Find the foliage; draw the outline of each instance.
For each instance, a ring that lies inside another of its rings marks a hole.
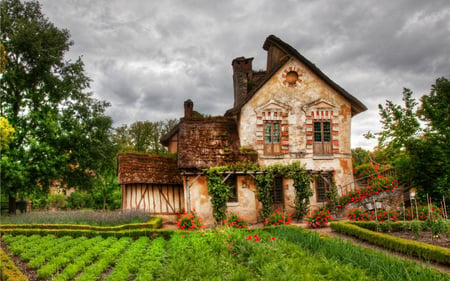
[[[398,187],[397,180],[392,177],[385,177],[384,176],[374,180],[374,186],[361,187],[357,189],[344,194],[339,198],[338,205],[338,209],[344,209],[348,204],[362,201],[366,198],[376,195],[382,192],[391,192]]]
[[[14,263],[9,257],[3,250],[4,249],[0,249],[0,274],[1,280],[10,281],[25,281],[29,279],[18,269]]]
[[[309,209],[310,198],[313,194],[310,184],[312,180],[312,178],[309,174],[305,173],[305,167],[301,166],[300,162],[296,162],[284,167],[284,175],[288,178],[294,179],[293,187],[294,186],[296,194],[294,202],[295,214],[295,218],[302,219],[306,215]],[[332,197],[328,197],[330,204],[334,204],[334,200],[336,199],[337,191],[333,184],[330,190],[331,193],[326,194]]]
[[[228,198],[231,187],[227,185],[224,181],[224,175],[220,173],[224,171],[229,167],[220,166],[222,167],[212,167],[207,170],[207,178],[208,194],[211,195],[211,202],[213,209],[213,215],[217,223],[226,219]]]
[[[154,154],[159,155],[167,153],[167,148],[160,143],[160,139],[170,131],[177,123],[177,119],[168,119],[168,120],[152,122],[148,121],[137,121],[128,126],[127,124],[114,129],[112,136],[113,141],[118,147],[120,152],[133,152]]]
[[[52,194],[51,193],[48,197],[48,201],[49,207],[58,209],[65,208],[67,204],[66,197],[64,194],[56,193]]]
[[[394,221],[394,222],[398,221],[400,216],[398,211],[397,210],[393,210],[377,209],[375,213],[375,211],[372,211],[371,216],[372,214],[373,219],[377,219],[379,222],[390,221]]]
[[[450,258],[450,253],[448,249],[437,246],[410,240],[400,238],[385,234],[372,231],[358,226],[359,225],[363,226],[362,222],[341,223],[331,223],[331,228],[335,231],[356,237],[360,239],[382,247],[403,253],[407,255],[415,256],[427,261],[434,261],[445,264],[449,264]]]
[[[95,208],[105,210],[107,209],[112,210],[120,208],[121,196],[121,189],[118,183],[116,172],[115,164],[108,169],[103,169],[97,176],[94,183],[93,196],[95,200]]]
[[[433,218],[429,219],[424,222],[423,227],[425,230],[429,230],[432,232],[433,238],[439,238],[439,234],[447,234],[447,229],[446,220],[442,219],[444,218],[438,217],[440,218]]]
[[[448,125],[450,121],[450,114],[448,105],[450,101],[450,82],[446,77],[437,78],[428,95],[423,95],[419,102],[412,98],[412,91],[405,89],[403,93],[404,106],[397,105],[390,101],[386,101],[386,106],[379,106],[383,131],[377,133],[378,139],[378,149],[388,156],[388,160],[399,172],[399,182],[408,187],[417,188],[416,196],[422,202],[426,202],[427,193],[432,201],[440,202],[444,195],[449,205],[450,191],[449,186],[450,180],[450,130]]]
[[[292,218],[290,214],[285,214],[287,213],[280,212],[277,210],[276,210],[270,214],[265,220],[264,222],[264,226],[269,226],[286,225],[290,225],[292,222]]]
[[[314,210],[312,214],[311,215],[306,217],[306,220],[309,228],[321,228],[327,226],[327,225],[329,221],[327,220],[334,220],[329,210],[325,209],[326,208],[322,208],[320,209]]]
[[[1,219],[2,224],[82,224],[102,226],[108,226],[132,223],[140,223],[149,221],[151,217],[149,214],[142,211],[111,211],[103,212],[88,210],[84,210],[82,211],[55,211],[45,212],[41,211],[28,213],[15,216],[2,216]]]
[[[81,192],[72,192],[67,198],[68,205],[67,206],[72,209],[92,208],[94,204],[94,201],[92,196],[91,193]]]
[[[227,220],[224,221],[220,224],[222,225],[233,228],[242,228],[244,229],[248,227],[248,222],[244,219],[240,217],[236,214],[234,213],[230,213],[228,216]]]
[[[443,214],[441,209],[434,206],[435,205],[430,205],[430,207],[421,205],[419,206],[411,206],[401,211],[401,215],[402,219],[403,217],[407,220],[412,220],[416,219],[420,220],[425,221],[431,218],[434,219],[438,219],[443,217]]]
[[[354,221],[367,221],[371,220],[371,215],[367,212],[364,210],[360,208],[351,208],[346,211],[345,215],[349,220]]]
[[[200,230],[207,227],[201,223],[201,220],[197,215],[193,214],[184,214],[180,215],[177,221],[177,226],[179,229],[188,231],[199,230]]]
[[[13,127],[9,124],[8,119],[2,116],[0,116],[0,151],[8,149],[9,145],[14,139],[14,135],[15,131]]]
[[[67,61],[63,57],[72,44],[68,30],[57,29],[42,13],[39,2],[22,2],[18,0],[1,1],[1,35],[0,42],[4,46],[7,63],[1,81],[1,106],[2,116],[8,120],[16,132],[14,140],[9,144],[9,149],[1,155],[1,166],[2,190],[8,193],[11,199],[17,192],[30,194],[39,189],[45,190],[56,180],[62,180],[62,186],[83,188],[87,190],[91,188],[95,173],[103,166],[110,166],[116,153],[108,135],[112,124],[111,118],[103,114],[109,103],[96,100],[88,91],[90,80],[85,74],[83,60]]]
[[[220,279],[231,280],[297,280],[300,275],[303,280],[403,280],[425,280],[429,281],[446,279],[446,274],[422,266],[416,263],[392,257],[387,257],[384,253],[349,243],[344,243],[340,240],[321,236],[316,233],[296,227],[282,226],[255,230],[250,233],[239,229],[221,229],[216,231],[188,232],[174,232],[165,239],[158,237],[149,242],[148,237],[118,239],[114,237],[106,238],[96,236],[77,238],[80,243],[73,243],[75,239],[57,238],[53,235],[43,236],[3,235],[2,240],[19,256],[23,255],[30,259],[48,254],[49,249],[39,245],[57,241],[64,245],[65,249],[49,259],[47,263],[36,271],[42,277],[58,272],[52,280],[68,280],[77,277],[96,279],[103,270],[102,280],[195,280],[199,279],[210,280]],[[123,274],[115,275],[120,269],[124,270]],[[58,264],[57,271],[51,270]]]

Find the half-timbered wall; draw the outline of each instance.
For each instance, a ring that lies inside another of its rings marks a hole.
[[[122,210],[142,210],[154,214],[175,214],[180,212],[184,207],[184,200],[183,185],[144,184],[126,184],[122,186]]]

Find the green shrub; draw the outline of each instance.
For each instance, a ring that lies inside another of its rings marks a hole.
[[[332,223],[331,228],[341,233],[347,234],[376,245],[380,246],[409,255],[415,256],[428,261],[430,260],[444,264],[450,264],[450,250],[446,248],[410,240],[404,239],[381,233],[376,232],[363,228],[357,226],[356,223],[344,223]]]
[[[50,194],[48,197],[48,203],[49,207],[54,208],[60,209],[66,207],[67,204],[66,197],[64,194],[54,193],[56,194]]]
[[[80,192],[72,192],[67,199],[68,203],[68,207],[73,209],[92,208],[94,205],[94,201],[92,196],[90,193]]]

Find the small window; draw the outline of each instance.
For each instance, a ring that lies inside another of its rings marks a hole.
[[[317,155],[328,155],[332,154],[331,137],[331,123],[327,121],[325,122],[314,122],[314,154]]]
[[[265,153],[268,154],[280,154],[281,152],[280,137],[281,136],[280,129],[280,122],[276,121],[266,121],[264,125],[264,133]]]
[[[229,176],[226,181],[226,184],[231,187],[231,188],[228,195],[228,202],[238,202],[238,198],[237,181],[237,175],[233,174]]]
[[[329,187],[329,185],[331,182],[331,178],[327,177],[319,176],[316,180],[316,194],[317,202],[323,202],[327,201],[328,197],[327,199],[326,193]]]
[[[274,178],[274,182],[272,196],[272,200],[274,204],[283,203],[283,179],[281,176],[277,176]]]

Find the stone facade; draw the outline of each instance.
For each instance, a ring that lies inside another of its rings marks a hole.
[[[174,129],[161,139],[162,143],[168,147],[170,152],[178,153],[177,166],[183,178],[186,210],[196,212],[208,224],[214,223],[211,204],[205,176],[202,169],[245,161],[256,162],[262,167],[278,164],[302,163],[311,173],[320,174],[311,185],[314,195],[310,198],[313,209],[324,205],[324,191],[329,187],[332,180],[338,185],[345,185],[353,180],[350,143],[351,127],[351,117],[367,109],[362,103],[335,83],[296,50],[272,34],[266,40],[262,48],[267,51],[267,69],[263,71],[254,71],[252,67],[253,58],[238,57],[232,61],[234,90],[234,107],[227,111],[223,117],[206,118],[198,117],[193,110],[193,102],[189,100],[184,103],[185,115]],[[242,216],[251,223],[258,221],[261,204],[256,198],[257,188],[251,175],[242,173],[236,175],[236,200],[228,203],[228,210]],[[283,199],[273,206],[291,213],[295,195],[292,179],[280,179],[274,186],[274,191]]]

